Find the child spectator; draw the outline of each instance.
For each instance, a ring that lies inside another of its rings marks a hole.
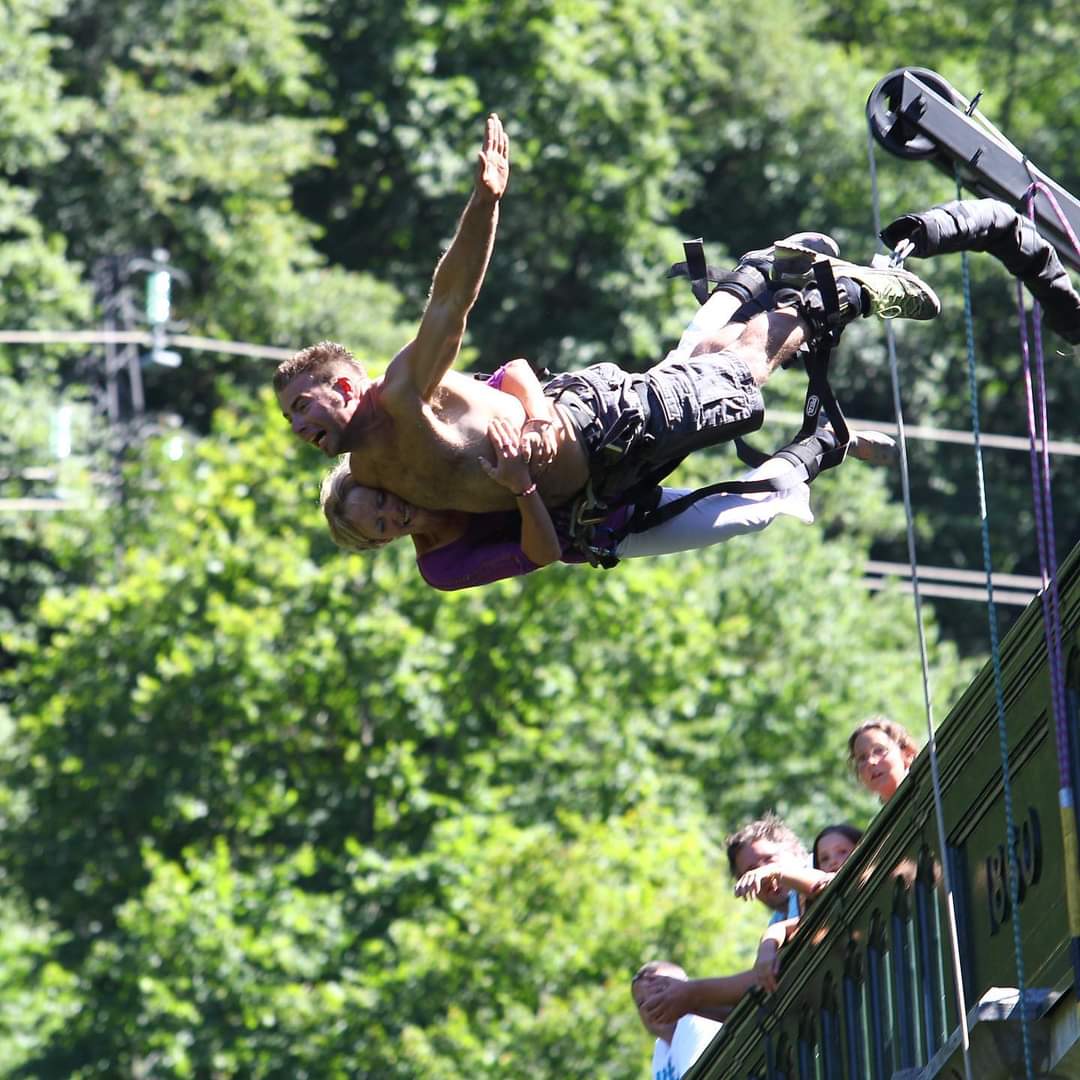
[[[902,725],[883,716],[874,716],[860,724],[849,737],[849,763],[859,781],[867,790],[876,795],[883,804],[891,798],[907,774],[918,751],[917,743]]]
[[[792,894],[806,896],[808,902],[829,883],[852,852],[862,835],[861,831],[845,824],[832,824],[822,830],[815,839],[813,846],[813,868],[807,868],[802,861],[785,861],[780,859],[749,870],[736,883],[735,894],[746,899],[760,898],[764,894],[785,889]],[[779,972],[779,948],[797,928],[799,917],[795,915],[786,919],[771,922],[760,942],[754,970],[756,984],[768,993],[776,990]]]
[[[719,1022],[691,1013],[684,1014],[674,1022],[655,1022],[643,1006],[656,979],[668,979],[686,983],[688,979],[686,972],[676,964],[665,961],[653,961],[642,966],[633,976],[631,990],[642,1023],[649,1032],[656,1036],[650,1076],[653,1080],[679,1080],[690,1068],[721,1027]]]
[[[813,867],[818,870],[833,874],[839,869],[851,854],[863,835],[863,831],[845,823],[839,823],[827,826],[819,832],[812,845]]]

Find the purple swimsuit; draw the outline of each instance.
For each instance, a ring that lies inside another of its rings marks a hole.
[[[450,543],[418,556],[417,563],[420,574],[431,587],[444,591],[451,591],[489,584],[495,581],[527,574],[539,568],[524,553],[520,544],[521,518],[514,510],[469,515],[466,533]],[[563,547],[560,562],[572,564],[582,563],[586,559],[560,532],[559,537]],[[613,512],[602,524],[613,529],[622,525],[630,513],[631,507],[623,507]]]

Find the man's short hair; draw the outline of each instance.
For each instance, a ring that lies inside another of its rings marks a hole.
[[[650,961],[642,965],[632,977],[631,986],[641,979],[651,975],[662,975],[679,979],[687,982],[688,976],[684,969],[673,962],[660,960],[662,961]]]
[[[350,351],[342,345],[329,341],[322,341],[301,350],[279,364],[273,378],[273,388],[277,393],[300,375],[311,373],[322,376],[322,381],[329,383],[346,368],[354,369],[352,373],[364,383],[369,380],[363,367]]]
[[[760,840],[765,840],[788,850],[804,862],[808,861],[808,853],[799,838],[792,829],[785,824],[779,816],[770,811],[761,818],[751,822],[729,836],[726,841],[726,847],[730,873],[734,877],[738,877],[736,866],[737,855],[743,847]]]

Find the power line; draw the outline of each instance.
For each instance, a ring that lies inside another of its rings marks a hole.
[[[924,425],[905,425],[905,435],[910,439],[968,445],[974,445],[974,435],[970,432]],[[1027,437],[980,433],[980,444],[985,447],[1028,452],[1030,445]],[[877,420],[848,418],[849,425],[854,429],[870,429],[893,435],[897,434],[898,429],[895,423]],[[1068,441],[1050,440],[1047,445],[1050,453],[1063,456],[1080,456],[1080,443]],[[778,410],[769,413],[770,418],[786,423],[801,423],[804,417],[799,413]]]
[[[155,342],[149,331],[60,331],[0,330],[0,344],[82,344],[86,345],[105,344],[130,344],[151,347]],[[169,344],[194,350],[279,360],[287,359],[296,353],[292,349],[182,334],[168,337]]]
[[[151,334],[144,331],[68,331],[0,330],[0,344],[132,344],[150,346],[154,343]],[[293,349],[191,335],[175,335],[168,338],[169,343],[181,348],[266,359],[283,360],[295,355]],[[906,426],[905,431],[908,438],[973,446],[974,438],[971,432],[924,425]],[[1029,443],[1026,437],[982,433],[981,440],[982,446],[1028,452]],[[854,428],[879,430],[888,434],[897,434],[896,424],[886,421],[849,418],[850,425]],[[1080,456],[1080,443],[1052,439],[1048,444],[1050,454],[1064,456]],[[770,413],[771,418],[783,423],[802,423],[802,414],[778,410]]]

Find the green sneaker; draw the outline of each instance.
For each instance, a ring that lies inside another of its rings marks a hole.
[[[831,264],[835,278],[847,277],[859,285],[866,300],[864,315],[876,315],[885,319],[900,318],[926,321],[935,318],[941,311],[940,301],[932,289],[915,274],[903,269],[885,266],[864,266],[815,252],[805,244],[782,242],[775,245],[775,258],[789,260],[797,256],[811,259],[811,266],[801,277],[785,283],[797,287],[813,284],[812,264],[826,260]]]
[[[935,318],[941,311],[940,301],[931,287],[910,271],[892,267],[871,267],[831,260],[834,276],[843,276],[857,282],[869,304],[865,316],[874,315],[884,319],[900,318],[925,321]]]

